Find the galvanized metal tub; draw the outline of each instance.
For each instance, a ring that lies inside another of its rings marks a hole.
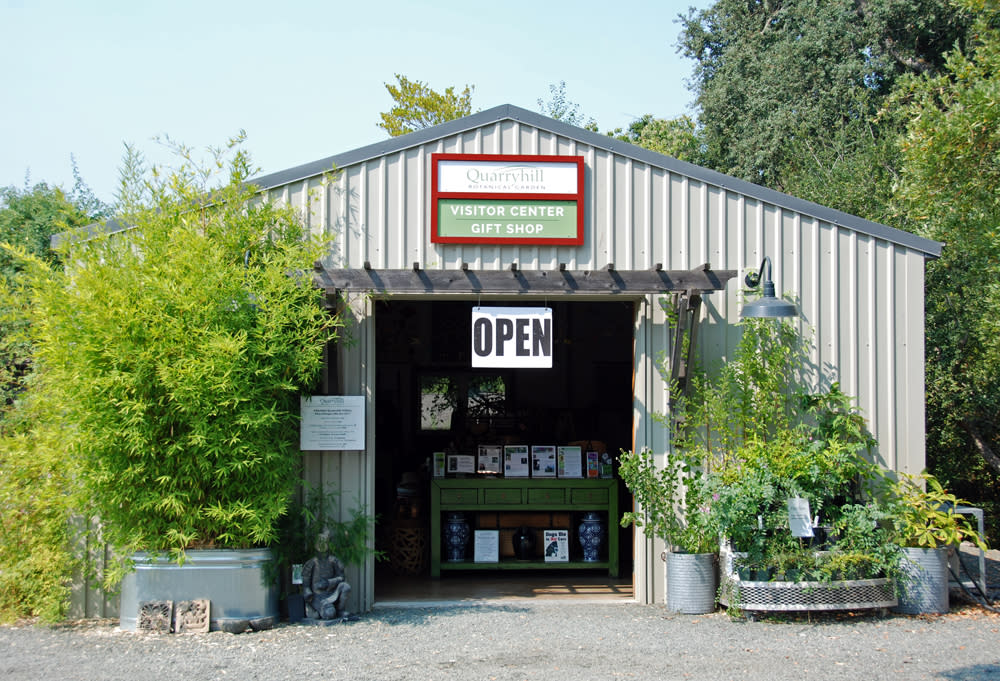
[[[949,612],[948,555],[948,547],[930,548],[903,547],[902,551],[901,576],[899,603],[895,610],[907,614],[941,614]]]
[[[666,556],[667,568],[667,606],[670,611],[687,614],[705,614],[715,611],[716,602],[716,554],[712,553],[693,554],[668,552]]]
[[[181,566],[164,554],[154,557],[144,551],[134,554],[135,570],[123,579],[121,592],[120,625],[122,630],[134,631],[137,627],[140,603],[150,601],[184,601],[204,598],[210,600],[210,629],[215,630],[224,629],[225,625],[263,618],[278,618],[278,587],[273,581],[268,583],[266,566],[273,560],[270,549],[205,549],[187,551],[188,560]]]

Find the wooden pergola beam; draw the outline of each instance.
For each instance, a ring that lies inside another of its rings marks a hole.
[[[414,294],[601,294],[624,295],[656,294],[684,291],[715,291],[724,289],[728,281],[736,276],[736,270],[712,270],[709,264],[690,270],[663,270],[659,265],[649,270],[618,270],[612,263],[600,270],[568,270],[563,263],[553,270],[524,270],[513,262],[508,270],[473,270],[463,263],[460,269],[424,269],[416,262],[411,269],[373,269],[365,262],[365,267],[357,269],[328,269],[320,263],[316,263],[314,277],[316,284],[331,295],[341,292],[360,292]]]

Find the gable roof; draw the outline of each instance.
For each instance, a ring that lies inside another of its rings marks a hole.
[[[288,169],[260,176],[250,181],[262,189],[268,189],[321,175],[334,167],[341,168],[422,145],[505,120],[521,123],[600,149],[740,194],[826,222],[913,249],[929,257],[939,257],[943,247],[942,243],[779,192],[762,186],[658,153],[515,106],[508,103],[458,119]]]

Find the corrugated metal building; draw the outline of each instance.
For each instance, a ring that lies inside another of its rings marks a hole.
[[[340,492],[345,507],[357,501],[388,515],[400,469],[387,462],[406,450],[422,447],[398,433],[413,429],[413,417],[394,398],[414,393],[415,347],[441,335],[453,312],[446,312],[448,304],[465,311],[473,305],[509,304],[512,299],[552,306],[571,317],[562,333],[572,343],[575,333],[597,338],[586,359],[568,367],[572,385],[561,383],[561,390],[589,393],[589,407],[602,398],[602,385],[625,385],[631,392],[627,434],[608,438],[609,447],[649,447],[661,453],[668,447],[663,429],[649,417],[669,404],[667,385],[656,369],[656,359],[671,349],[671,333],[659,300],[663,296],[642,289],[607,285],[599,291],[530,291],[511,283],[509,292],[445,285],[472,275],[484,280],[505,272],[513,282],[533,273],[600,273],[627,281],[659,266],[667,272],[695,270],[710,263],[712,271],[735,270],[736,279],[722,290],[703,293],[697,349],[705,362],[721,359],[735,346],[742,276],[770,256],[778,293],[791,294],[799,304],[800,324],[815,335],[813,358],[818,384],[838,380],[846,393],[856,397],[879,443],[878,457],[888,467],[914,473],[924,468],[924,259],[940,255],[941,244],[779,193],[508,105],[255,180],[271,198],[297,205],[313,228],[336,236],[333,251],[323,264],[331,291],[342,269],[388,278],[406,271],[425,283],[423,291],[403,287],[385,297],[370,295],[357,286],[342,291],[351,323],[351,343],[341,343],[331,360],[329,394],[364,395],[367,417],[365,451],[305,453],[306,480]],[[436,243],[432,239],[432,153],[583,157],[583,229],[582,245]],[[625,537],[623,566],[632,567],[636,600],[660,603],[666,594],[661,549],[639,535]],[[374,562],[350,577],[362,611],[378,600]],[[602,357],[601,336],[616,337],[609,325],[627,325],[624,357],[609,345],[609,357]],[[601,423],[606,416],[600,409],[585,412],[575,425],[580,439],[600,437],[586,427]],[[405,451],[405,456],[421,461],[430,451]],[[398,334],[379,326],[381,319],[397,324]]]

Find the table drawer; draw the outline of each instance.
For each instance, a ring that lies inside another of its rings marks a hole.
[[[573,505],[586,504],[606,505],[609,501],[609,491],[606,487],[601,489],[571,489],[571,497]]]
[[[478,489],[474,488],[446,488],[440,490],[440,504],[479,504]]]
[[[522,489],[519,488],[515,489],[484,489],[485,494],[484,498],[486,504],[519,504],[523,503]]]
[[[528,488],[528,504],[557,504],[561,505],[566,503],[566,489],[534,489]]]

